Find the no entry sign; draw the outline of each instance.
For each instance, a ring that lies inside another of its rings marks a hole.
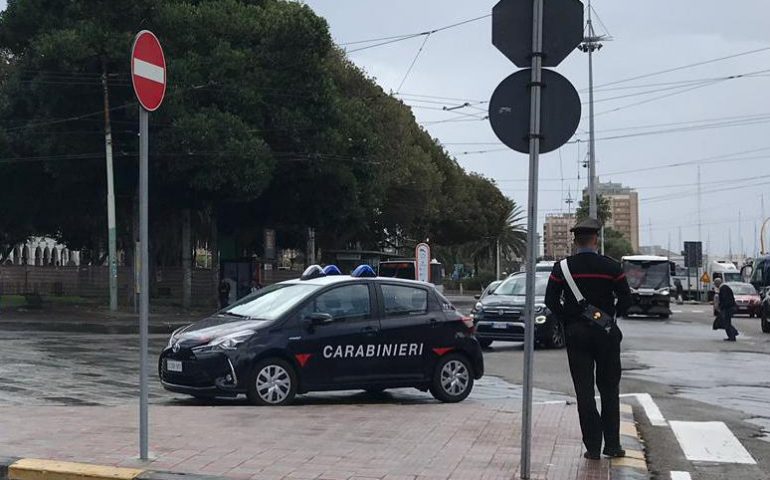
[[[162,48],[157,38],[152,32],[145,30],[138,33],[135,39],[131,54],[131,63],[132,81],[135,93],[139,102],[146,111],[155,111],[161,104],[165,95],[166,85],[166,64]]]

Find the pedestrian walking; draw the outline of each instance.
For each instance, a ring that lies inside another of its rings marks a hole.
[[[683,286],[681,280],[677,278],[674,281],[675,290],[676,294],[676,298],[677,304],[682,304],[683,302]]]
[[[226,279],[222,279],[219,284],[218,289],[220,308],[224,308],[229,305],[229,301],[230,291],[231,288],[229,283]]]
[[[714,283],[717,293],[716,292],[715,305],[720,319],[721,327],[725,329],[727,336],[726,341],[735,342],[736,338],[739,333],[736,328],[732,325],[732,318],[737,309],[737,304],[732,290],[727,284],[723,282],[721,278],[716,278]]]
[[[568,361],[577,399],[579,417],[583,440],[586,450],[584,458],[599,460],[601,452],[610,457],[622,457],[626,454],[620,442],[620,415],[619,384],[621,376],[620,346],[622,339],[622,333],[616,323],[615,316],[625,314],[631,303],[630,290],[621,266],[616,260],[598,254],[598,236],[601,226],[597,220],[587,219],[577,223],[571,231],[575,235],[576,254],[556,264],[553,269],[547,287],[545,301],[548,308],[564,323],[566,334]],[[594,383],[598,389],[601,397],[601,415],[596,409]]]

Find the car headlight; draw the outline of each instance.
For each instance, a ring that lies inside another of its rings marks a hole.
[[[534,310],[535,314],[541,314],[545,312],[546,308],[544,305],[536,305]]]
[[[167,344],[166,349],[171,348],[173,345],[175,341],[177,336],[181,331],[187,327],[188,326],[184,326],[179,328],[178,328],[172,332],[172,333]]]
[[[198,353],[219,350],[235,350],[239,345],[247,340],[256,333],[254,330],[244,330],[213,339],[207,344],[192,348],[193,353]]]
[[[662,295],[666,296],[670,295],[670,291],[668,288],[664,288],[659,291],[659,294]]]
[[[547,317],[543,315],[540,315],[535,318],[535,322],[537,325],[541,325],[546,323],[547,319]]]
[[[483,308],[483,304],[481,302],[477,302],[474,307],[474,310],[477,312],[481,312]]]

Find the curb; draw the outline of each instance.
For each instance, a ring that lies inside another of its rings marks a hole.
[[[613,480],[650,480],[650,475],[646,460],[643,442],[640,436],[635,420],[632,405],[623,403],[621,406],[621,442],[626,451],[626,457],[611,460],[610,478]]]
[[[205,475],[177,473],[139,469],[59,461],[27,458],[0,457],[0,480],[224,480],[224,477]]]

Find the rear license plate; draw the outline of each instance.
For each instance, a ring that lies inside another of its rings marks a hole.
[[[171,360],[167,359],[166,362],[166,369],[171,372],[182,372],[183,370],[183,366],[181,361]]]
[[[492,327],[495,329],[506,329],[508,328],[508,324],[506,323],[496,323],[498,322],[494,323],[493,322]]]

